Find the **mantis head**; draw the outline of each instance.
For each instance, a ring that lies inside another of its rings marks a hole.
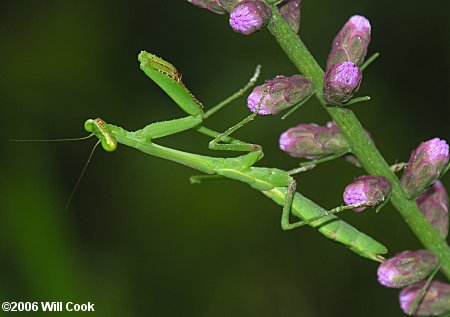
[[[84,127],[86,131],[91,133],[95,135],[101,142],[103,149],[109,152],[116,150],[117,146],[117,142],[115,138],[108,131],[106,123],[102,119],[98,118],[96,119],[89,119],[85,122]]]

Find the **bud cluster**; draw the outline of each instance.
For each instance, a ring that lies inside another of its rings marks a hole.
[[[441,237],[445,240],[448,235],[449,227],[449,216],[448,212],[449,204],[449,198],[447,193],[444,187],[440,181],[437,181],[433,186],[428,189],[425,193],[416,200],[417,204],[427,220],[428,220]]]
[[[384,286],[391,288],[401,288],[418,282],[424,279],[434,271],[438,264],[438,259],[434,254],[426,250],[419,250],[417,251],[404,251],[385,261],[378,267],[378,282]]]
[[[333,40],[332,47],[327,60],[327,67],[324,78],[324,83],[323,94],[327,104],[341,106],[353,97],[353,93],[358,90],[362,79],[362,73],[359,67],[361,66],[367,53],[367,49],[370,42],[370,37],[371,27],[369,22],[365,17],[356,15],[350,18]]]
[[[404,288],[400,293],[399,299],[402,310],[409,315],[413,305],[415,305],[411,316],[438,316],[450,312],[450,285],[439,281],[431,281],[430,285],[426,289],[422,296],[422,300],[417,304],[416,298],[421,295],[426,285],[426,280],[421,282]]]
[[[377,205],[385,201],[389,196],[392,188],[391,183],[388,179],[382,176],[360,176],[345,188],[343,196],[344,201],[346,205],[358,205],[362,204],[367,206],[363,206],[355,208],[352,210],[359,212],[364,210],[368,207]]]
[[[427,277],[434,273],[439,266],[439,262],[436,256],[432,253],[426,250],[420,250],[416,251],[406,251],[396,254],[394,257],[384,261],[378,268],[378,282],[384,286],[391,288],[403,288],[399,296],[400,305],[402,309],[406,314],[414,316],[437,316],[450,311],[450,285],[437,281],[433,281],[427,286]]]
[[[311,96],[314,92],[314,86],[312,82],[309,78],[299,75],[295,75],[288,77],[279,75],[270,80],[266,80],[264,84],[254,88],[247,100],[247,107],[254,113],[259,107],[258,114],[263,115],[274,115],[284,110],[302,102]]]
[[[338,127],[334,122],[330,122],[325,126],[320,126],[316,124],[300,124],[295,127],[289,129],[280,136],[279,143],[280,149],[282,150],[292,157],[297,157],[309,159],[319,159],[324,157],[341,153],[345,153],[349,151],[350,145]]]
[[[432,184],[439,179],[441,172],[449,161],[449,146],[445,141],[438,138],[434,138],[419,145],[412,153],[401,179],[401,185],[405,193],[411,198],[415,198],[426,190]]]
[[[384,261],[378,268],[378,282],[386,287],[401,289],[399,300],[403,311],[414,316],[436,316],[450,311],[450,285],[437,281],[425,281],[429,276],[435,274],[439,266],[439,259],[428,250],[403,251]],[[401,188],[409,199],[414,200],[423,214],[442,239],[446,239],[449,231],[449,197],[439,178],[448,168],[450,157],[448,143],[438,138],[434,138],[419,145],[412,153],[400,181]],[[354,93],[358,91],[363,77],[362,70],[368,63],[364,64],[371,38],[371,24],[364,16],[354,15],[348,20],[333,40],[327,60],[327,65],[323,80],[323,97],[328,105],[343,106],[356,102],[353,98]],[[350,144],[336,123],[330,122],[323,126],[315,124],[300,124],[287,130],[279,138],[279,148],[290,156],[314,160],[316,164],[334,158],[346,155],[348,160],[359,165],[358,159],[352,155]],[[254,113],[261,115],[276,115],[282,111],[306,101],[316,91],[311,79],[300,75],[277,76],[254,88],[247,100],[247,107]],[[259,31],[268,25],[272,16],[271,7],[261,0],[187,0],[191,3],[218,14],[229,13],[229,24],[235,32],[246,35]],[[382,176],[359,176],[344,189],[343,198],[345,205],[331,210],[337,212],[351,208],[357,212],[382,204],[390,197],[392,185],[390,180]],[[294,32],[299,32],[301,15],[300,8],[301,0],[283,0],[278,2],[270,1],[273,10],[275,4],[280,14]]]
[[[218,14],[230,13],[230,17],[229,21],[230,25],[235,32],[248,35],[260,30],[267,25],[271,17],[271,12],[269,6],[264,2],[260,0],[186,0],[189,2],[199,7]],[[277,6],[278,9],[281,15],[289,25],[295,32],[298,32],[300,24],[300,0],[282,0]]]
[[[327,68],[324,79],[324,89],[323,91],[324,97],[328,104],[333,105],[341,105],[351,99],[354,92],[358,90],[362,80],[362,71],[354,63],[347,61],[342,61]]]
[[[271,13],[270,9],[264,2],[252,0],[244,0],[236,5],[230,12],[230,17],[229,22],[231,27],[235,32],[247,35],[251,34],[261,29],[267,25],[271,17]]]

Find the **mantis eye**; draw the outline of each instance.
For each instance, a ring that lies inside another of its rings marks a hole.
[[[109,134],[108,133],[104,133],[101,139],[101,143],[104,150],[110,152],[115,151],[117,148],[117,142],[115,138]]]
[[[86,120],[86,121],[84,125],[85,130],[88,132],[93,132],[93,127],[95,124],[95,120],[91,119],[90,119]]]

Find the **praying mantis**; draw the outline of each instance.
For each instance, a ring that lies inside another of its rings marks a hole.
[[[290,230],[306,224],[316,228],[325,236],[337,242],[342,243],[361,256],[377,261],[383,261],[382,254],[387,253],[387,249],[380,243],[333,215],[322,217],[321,214],[329,214],[325,210],[296,191],[296,182],[292,175],[310,168],[303,167],[288,171],[275,168],[258,167],[254,166],[263,156],[262,148],[258,145],[244,142],[230,137],[229,135],[250,121],[257,115],[257,111],[222,133],[211,130],[201,125],[204,120],[241,95],[247,89],[254,84],[259,73],[259,67],[247,86],[235,94],[204,113],[202,105],[187,88],[181,80],[181,75],[172,64],[150,53],[143,51],[139,55],[140,66],[144,73],[165,91],[188,116],[178,119],[152,123],[137,131],[128,131],[121,127],[107,123],[101,119],[88,119],[85,123],[85,130],[96,136],[104,149],[110,152],[115,150],[118,144],[129,146],[150,155],[173,161],[206,174],[191,177],[191,183],[195,184],[207,181],[221,179],[230,179],[246,183],[255,189],[261,192],[282,207],[281,226],[283,230]],[[249,152],[241,156],[226,158],[205,156],[181,151],[159,145],[153,142],[156,139],[178,133],[189,129],[193,129],[214,138],[209,144],[209,148],[216,150],[227,150]],[[290,224],[290,213],[302,220]]]

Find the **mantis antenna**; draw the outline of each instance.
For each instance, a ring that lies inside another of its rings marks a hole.
[[[94,132],[89,135],[84,137],[74,138],[56,139],[18,139],[8,140],[11,142],[57,142],[74,141],[85,140],[90,138],[94,136]]]
[[[78,178],[76,183],[69,197],[65,206],[65,210],[66,214],[68,212],[68,208],[81,181],[82,177],[83,177],[88,166],[97,146],[101,143],[101,140],[99,140],[94,146],[92,149],[86,162],[79,177]]]
[[[65,206],[65,211],[68,212],[68,208],[87,168],[93,155],[95,150],[99,144],[103,142],[110,152],[115,149],[114,145],[115,139],[110,140],[109,136],[106,132],[102,131],[100,133],[102,137],[100,139],[94,146],[91,151],[88,158],[76,183],[69,197]],[[11,142],[55,142],[76,141],[85,140],[90,138],[94,136],[96,131],[88,131],[92,133],[87,136],[78,138],[51,139],[20,139],[8,140]]]

